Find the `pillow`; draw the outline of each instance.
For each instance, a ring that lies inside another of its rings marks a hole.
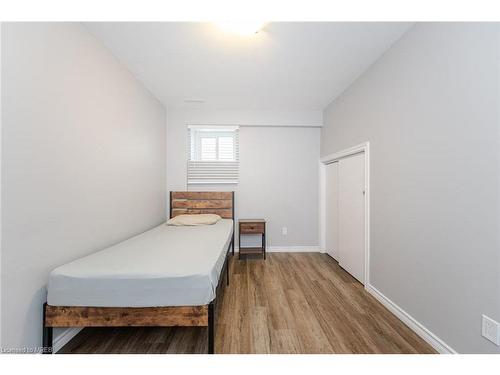
[[[214,214],[182,214],[168,220],[166,224],[174,226],[189,226],[208,225],[212,225],[218,222],[222,218],[218,215]]]

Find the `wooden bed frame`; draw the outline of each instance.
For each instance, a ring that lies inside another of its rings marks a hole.
[[[213,213],[217,214],[224,218],[233,219],[233,231],[232,238],[227,250],[224,263],[216,290],[216,296],[209,304],[196,306],[141,307],[98,307],[52,306],[45,303],[43,307],[43,328],[42,339],[43,353],[50,354],[53,350],[53,328],[84,327],[100,327],[153,326],[171,327],[176,326],[196,326],[208,328],[208,354],[214,354],[215,324],[217,305],[217,297],[223,288],[222,275],[226,272],[226,284],[229,285],[229,256],[231,247],[234,256],[234,192],[170,192],[170,201],[169,218],[182,214],[190,214]]]

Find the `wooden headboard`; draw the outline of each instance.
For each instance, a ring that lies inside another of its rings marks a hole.
[[[217,214],[226,219],[234,219],[234,192],[178,192],[170,191],[170,218],[183,214]]]

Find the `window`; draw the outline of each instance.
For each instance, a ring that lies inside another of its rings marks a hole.
[[[232,126],[214,126],[210,127],[200,126],[188,126],[188,184],[238,183],[239,156],[238,151],[238,127]]]

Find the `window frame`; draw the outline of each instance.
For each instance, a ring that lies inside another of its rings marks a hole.
[[[191,150],[190,161],[213,161],[237,161],[236,138],[235,130],[228,130],[199,129],[195,130],[195,137],[191,136]],[[231,138],[232,140],[233,156],[231,160],[223,159],[220,158],[220,138]],[[202,140],[204,139],[215,139],[215,158],[203,160],[203,153]]]
[[[204,184],[208,185],[215,184],[238,184],[239,176],[239,126],[207,125],[188,125],[187,160],[187,185]],[[202,160],[202,150],[201,143],[203,138],[215,138],[215,159],[209,160]],[[230,160],[220,158],[220,138],[227,137],[232,138],[233,158]]]

